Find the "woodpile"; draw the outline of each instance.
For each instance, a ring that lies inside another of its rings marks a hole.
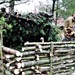
[[[37,74],[34,74],[39,72],[40,74],[44,71],[46,71],[48,75],[50,74],[51,75],[58,75],[56,74],[60,75],[64,75],[71,74],[74,70],[75,66],[74,68],[75,62],[75,54],[74,56],[75,52],[75,42],[27,42],[23,44],[26,46],[22,48],[23,54],[22,52],[22,56],[23,66],[21,66],[26,68],[30,67],[29,71],[32,71],[33,71],[33,73],[31,72],[30,73],[35,75]],[[27,72],[28,70],[28,69],[24,71]],[[38,67],[36,70],[36,66]]]
[[[23,45],[26,45],[22,48],[22,52],[20,52],[17,50],[11,49],[3,46],[2,48],[3,52],[3,62],[5,71],[5,75],[9,75],[6,73],[9,73],[11,75],[68,75],[66,74],[71,75],[73,72],[74,74],[75,66],[75,42],[29,42],[29,43],[27,42]]]
[[[17,50],[16,50],[9,48],[3,46],[2,48],[3,54],[4,59],[3,60],[4,64],[3,62],[4,65],[5,75],[8,75],[8,73],[11,75],[22,75],[21,72],[22,74],[21,63],[22,63],[21,60],[21,53]]]

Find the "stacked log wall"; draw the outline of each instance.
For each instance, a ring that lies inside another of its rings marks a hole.
[[[22,52],[17,51],[19,50],[14,50],[3,46],[2,48],[3,52],[3,60],[4,64],[3,62],[4,65],[5,75],[40,75],[44,74],[49,75],[72,75],[75,71],[75,42],[28,42],[30,43],[26,42],[24,45],[24,47],[22,47]]]

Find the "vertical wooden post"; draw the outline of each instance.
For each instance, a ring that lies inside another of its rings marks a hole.
[[[4,74],[4,70],[3,59],[3,54],[2,50],[3,42],[3,27],[4,26],[0,25],[0,51],[1,61],[2,67],[2,71]]]
[[[35,61],[36,61],[40,60],[39,55],[37,52],[39,51],[39,44],[34,45],[36,46],[35,53]],[[35,68],[36,73],[41,73],[39,71],[39,67],[36,63]]]
[[[53,43],[51,41],[50,52],[50,75],[54,75],[51,73],[53,72],[52,69],[53,65],[52,62],[53,58],[52,60],[53,54]]]

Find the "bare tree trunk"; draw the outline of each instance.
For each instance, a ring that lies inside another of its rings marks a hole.
[[[9,13],[12,13],[10,14],[14,13],[14,0],[11,0],[10,3]]]
[[[54,13],[55,4],[56,0],[53,0],[52,12],[52,16]]]

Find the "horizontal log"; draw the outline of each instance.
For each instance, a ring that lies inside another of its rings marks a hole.
[[[74,70],[73,72],[68,71],[70,72],[62,72],[56,73],[53,75],[75,75],[75,74]]]
[[[43,46],[47,45],[47,46],[51,45],[51,43],[54,45],[58,45],[56,46],[61,45],[61,46],[68,45],[73,45],[74,47],[75,42],[28,42],[30,43],[25,43],[25,45],[34,46],[34,45],[38,44]],[[26,46],[26,47],[27,47],[28,46]]]
[[[27,42],[23,44],[26,45],[30,45],[41,44],[45,44],[43,45],[48,44],[50,44],[50,42]]]
[[[59,57],[55,56],[57,57],[53,57],[53,62],[64,60],[69,59],[75,58],[75,55],[66,55],[68,56],[63,56]]]
[[[37,48],[34,46],[30,46],[32,47],[22,47],[22,51],[24,51],[35,50]]]
[[[69,52],[65,53],[67,52],[63,53],[59,53],[53,55],[57,56],[56,55],[59,57],[62,56],[60,57],[67,55],[71,55],[71,53],[67,53]]]
[[[28,62],[25,62],[23,63],[23,67],[32,66],[32,65],[36,65],[37,62],[37,65],[42,65],[47,63],[44,62],[49,60],[44,59],[46,60],[41,61],[43,60],[38,61],[34,61],[30,62],[32,61]],[[65,67],[70,66],[74,66],[75,65],[75,61],[74,63],[72,59],[70,60],[65,60],[69,63],[65,64],[64,62],[61,66],[61,64],[55,66],[54,65],[54,69],[64,68]],[[54,63],[56,64],[56,62]],[[61,62],[62,62],[62,61],[61,60]],[[58,64],[58,61],[57,63]],[[48,64],[49,64],[49,63],[48,62]]]
[[[71,75],[71,72],[65,72],[67,73],[61,72],[63,73],[55,73],[55,75]]]
[[[71,45],[53,45],[54,49],[52,50],[56,51],[60,49],[61,50],[67,51],[71,49],[72,50],[74,51],[75,45],[73,44],[69,44]],[[32,51],[36,50],[36,47],[35,46],[32,46],[28,47],[24,47],[23,46],[22,51],[31,51],[34,50]],[[46,51],[50,49],[50,45],[46,46],[41,46],[41,49],[44,50],[45,48]],[[39,48],[38,47],[38,49],[39,49]],[[66,49],[67,48],[69,49]]]
[[[70,72],[69,73],[70,69],[62,70],[58,70],[58,69],[55,71],[53,71],[53,74],[60,74],[58,75],[65,74],[69,74]],[[50,71],[50,67],[40,67],[39,71],[41,72],[41,73],[45,71],[49,72]],[[35,71],[29,70],[27,69],[26,71],[22,70],[24,71],[26,75],[29,75],[33,73],[33,75]]]
[[[15,69],[11,71],[14,71],[14,74],[18,74],[22,71],[23,72],[27,75],[32,74],[32,73],[35,74],[35,71],[33,70],[29,70],[31,69],[27,70],[29,69],[25,70],[27,69]],[[61,73],[66,74],[70,73],[69,70],[71,69],[61,70],[63,69],[59,70],[57,69],[55,72],[53,69],[53,74],[63,74]],[[41,74],[43,71],[48,71],[46,72],[50,71],[50,68],[48,67],[40,67],[40,69],[39,70]]]
[[[68,48],[73,47],[75,47],[75,44],[61,44],[63,45],[59,44],[58,45],[56,44],[54,45],[53,43],[53,47],[61,48],[66,47],[70,47]],[[30,50],[32,48],[33,49],[37,48],[34,46],[25,46],[27,47],[23,47],[23,51],[25,49],[26,50]],[[43,49],[50,48],[52,46],[50,45],[41,45],[42,50]]]
[[[15,55],[11,55],[7,54],[5,55],[4,53],[4,57],[7,59],[10,59],[15,57]]]
[[[61,49],[59,50],[55,50],[56,54],[58,52],[68,52],[75,51],[75,49],[64,49],[66,50]]]
[[[26,57],[22,57],[22,61],[26,61],[35,60],[35,56],[30,56]],[[43,59],[50,58],[44,55],[43,56],[39,56],[40,61],[41,60]]]
[[[37,44],[41,44],[46,45],[44,44],[48,45],[46,44],[50,45],[52,43],[55,45],[56,44],[60,44],[58,45],[65,44],[75,44],[75,42],[73,41],[66,41],[68,42],[27,42],[23,44],[26,45],[32,45]]]
[[[40,66],[40,70],[39,68],[40,72],[47,71],[47,72],[50,71],[50,67],[48,66],[43,67],[45,66],[41,67]]]
[[[69,48],[72,49],[70,48],[75,48],[75,44],[67,44],[69,45],[65,44],[63,45],[55,45],[52,47],[59,48],[66,48],[64,49]]]
[[[31,50],[29,51],[34,50],[37,48],[34,46],[29,46],[25,47],[22,47],[22,51],[28,51]],[[41,49],[48,49],[49,48],[50,50],[50,45],[46,46],[48,45],[44,46],[41,45]],[[39,48],[38,47],[38,49],[39,49]]]
[[[35,58],[35,56],[31,56],[29,57],[22,57],[22,61],[25,60],[34,60]]]
[[[36,71],[31,69],[28,70],[27,68],[27,70],[23,69],[23,72],[27,75],[34,75],[32,74],[36,75]],[[39,70],[40,74],[42,75],[42,72],[46,71],[49,72],[50,70],[50,68],[49,67],[42,69],[41,67]]]
[[[38,54],[49,54],[51,52],[47,51],[41,51],[43,52],[37,51],[37,53],[34,51],[30,51],[21,53],[23,55],[21,56],[26,56]]]
[[[61,44],[59,45],[64,44],[75,44],[75,42],[73,41],[66,41],[64,42],[51,42],[54,44]]]
[[[72,59],[67,59],[67,60],[56,62],[53,63],[53,66],[58,66],[66,64],[69,64],[70,62],[70,64],[74,62],[75,60],[74,58],[74,60]]]
[[[44,60],[32,61],[26,62],[22,62],[22,67],[27,67],[37,65],[45,64],[49,64],[50,63],[49,58],[48,60]]]
[[[68,67],[70,67],[75,66],[75,62],[72,63],[64,64],[58,66],[57,64],[57,66],[53,66],[54,71],[56,69],[58,69]]]
[[[55,71],[52,72],[54,73],[63,73],[70,72],[71,69],[69,68],[65,69],[58,69]]]
[[[9,54],[16,55],[17,56],[21,56],[21,53],[17,50],[16,50],[6,47],[3,46],[2,49],[3,51]]]
[[[34,71],[30,70],[31,71],[27,70],[29,71],[24,71],[22,72],[26,74],[24,75],[33,75],[34,73]]]
[[[22,58],[24,56],[35,55],[35,51],[27,51],[29,52],[23,52],[22,54]]]

